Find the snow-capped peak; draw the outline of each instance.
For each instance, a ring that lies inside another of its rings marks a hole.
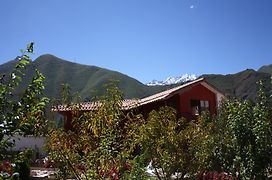
[[[154,80],[146,84],[149,86],[162,85],[168,85],[182,83],[189,81],[191,81],[197,79],[197,76],[194,74],[184,74],[184,75],[176,77],[169,77],[163,81]]]

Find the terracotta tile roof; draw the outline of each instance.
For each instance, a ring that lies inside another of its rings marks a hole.
[[[82,103],[67,105],[61,105],[53,106],[51,110],[51,111],[56,112],[71,111],[73,108],[76,109],[83,111],[89,111],[96,110],[102,104],[99,102],[82,102]],[[125,99],[127,100],[123,100],[122,103],[123,109],[127,110],[137,106],[138,102],[138,100],[134,99]]]

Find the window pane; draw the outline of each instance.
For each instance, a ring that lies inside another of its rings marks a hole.
[[[205,101],[205,107],[208,108],[209,106],[209,101]]]
[[[200,106],[203,107],[205,107],[205,104],[203,100],[200,101]]]

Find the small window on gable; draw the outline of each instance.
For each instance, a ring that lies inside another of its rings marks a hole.
[[[200,103],[201,112],[204,111],[209,111],[209,101],[205,100],[201,100]]]
[[[192,115],[193,115],[197,116],[201,114],[201,112],[208,111],[209,111],[209,101],[205,100],[199,100],[193,99],[195,100],[191,100],[191,105]]]
[[[205,107],[205,101],[201,100],[200,102],[200,106],[203,107]]]

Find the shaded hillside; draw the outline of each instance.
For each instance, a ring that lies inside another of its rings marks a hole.
[[[272,75],[272,64],[270,65],[266,65],[261,67],[258,71],[259,72],[268,73]]]
[[[18,61],[18,60],[16,57],[15,60],[12,60],[8,62],[1,65],[0,66],[0,73],[2,74],[10,71],[14,68]]]
[[[149,87],[134,79],[126,75],[122,74],[118,72],[105,69],[94,66],[90,66],[78,64],[63,60],[52,55],[43,55],[39,57],[32,63],[26,76],[25,82],[29,82],[33,75],[35,67],[40,70],[46,78],[45,83],[45,95],[51,98],[54,97],[59,97],[59,93],[60,85],[66,83],[70,85],[72,92],[79,92],[83,99],[89,99],[92,97],[103,94],[105,91],[104,85],[109,83],[110,81],[114,80],[119,82],[119,87],[124,93],[125,98],[138,98],[149,95],[153,94],[159,91],[165,87]],[[0,73],[5,73],[9,71],[13,68],[17,61],[15,60],[4,64],[0,66]]]
[[[34,73],[34,69],[36,68],[40,70],[46,78],[45,83],[45,95],[51,98],[59,97],[60,85],[66,83],[70,85],[72,92],[79,92],[82,98],[86,100],[105,93],[105,84],[108,84],[111,80],[115,80],[119,81],[119,87],[124,92],[125,98],[139,98],[154,94],[154,93],[177,86],[178,84],[167,86],[148,86],[143,84],[135,79],[121,73],[94,66],[83,65],[67,61],[56,57],[52,55],[42,55],[31,63],[29,70],[24,81],[23,87],[30,81]],[[270,77],[272,73],[272,65],[262,67],[257,71],[250,69],[234,74],[224,75],[219,75],[213,74],[203,75],[207,81],[223,92],[228,96],[255,100],[258,89],[257,81],[263,80],[266,88],[266,92],[268,92],[271,85],[270,81],[271,81]],[[12,70],[18,60],[14,60],[7,63],[0,65],[0,74],[8,72]]]
[[[271,74],[256,71],[251,69],[247,69],[247,70],[235,74],[223,75],[216,75],[212,74],[208,75],[203,75],[203,77],[205,77],[207,81],[222,91],[228,96],[233,97],[238,97],[244,99],[248,99],[255,100],[259,87],[257,81],[258,83],[261,79],[263,81],[265,86],[265,90],[268,94],[270,87],[271,89],[271,78],[270,80]]]

